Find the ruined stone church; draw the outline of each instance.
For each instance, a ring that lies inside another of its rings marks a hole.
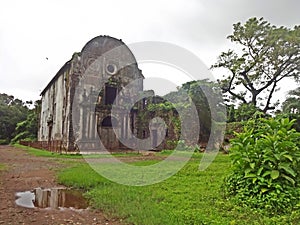
[[[154,148],[160,144],[158,138],[161,135],[170,135],[171,131],[164,128],[158,129],[155,124],[152,124],[153,129],[149,128],[149,124],[145,122],[145,118],[141,119],[139,113],[143,111],[149,99],[139,97],[146,92],[143,91],[143,76],[142,72],[139,68],[134,56],[130,50],[122,41],[112,37],[106,36],[97,36],[91,40],[84,46],[80,52],[74,53],[71,59],[65,63],[41,93],[42,99],[40,121],[38,136],[38,141],[61,141],[64,149],[68,151],[78,150],[78,142],[82,148],[89,149],[94,149],[98,147],[99,138],[106,149],[120,149],[125,145],[119,140],[132,138],[131,133],[134,137],[143,138],[147,137],[151,134],[151,144]],[[119,101],[123,108],[126,106],[126,99],[141,99],[127,110],[116,109],[120,114],[116,117],[111,115],[114,102]],[[113,123],[118,124],[113,127]],[[162,144],[166,143],[165,139]]]

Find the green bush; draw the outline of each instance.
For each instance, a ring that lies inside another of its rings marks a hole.
[[[17,143],[21,140],[26,141],[35,141],[36,139],[35,135],[31,134],[27,131],[23,131],[25,132],[22,132],[18,134],[11,140],[11,144],[13,144]]]
[[[193,146],[186,144],[185,140],[178,140],[177,144],[177,148],[178,150],[189,151],[194,151],[196,147],[197,146]]]
[[[243,132],[238,134],[231,142],[230,154],[233,166],[233,172],[225,179],[224,188],[226,196],[233,197],[238,203],[255,208],[264,209],[268,209],[275,213],[286,211],[297,205],[300,196],[299,187],[300,175],[299,171],[300,165],[300,134],[292,128],[294,120],[291,121],[287,118],[272,118],[266,119],[250,120],[246,125]]]
[[[5,145],[9,144],[9,140],[7,139],[0,139],[0,145]]]

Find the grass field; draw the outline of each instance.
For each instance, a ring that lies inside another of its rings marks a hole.
[[[225,225],[229,224],[250,225],[255,224],[259,225],[264,224],[273,225],[300,224],[300,211],[295,211],[285,215],[274,215],[272,212],[255,210],[239,206],[233,202],[224,198],[221,187],[224,178],[230,171],[230,159],[228,155],[219,154],[207,170],[203,171],[198,170],[199,163],[202,156],[202,153],[195,153],[189,163],[175,175],[165,181],[153,185],[138,187],[121,185],[110,181],[101,176],[92,169],[85,161],[75,159],[81,159],[82,155],[67,155],[52,153],[22,146],[32,155],[44,157],[55,157],[60,158],[62,163],[65,163],[66,168],[58,172],[57,176],[59,183],[85,191],[85,195],[90,201],[92,207],[100,209],[108,215],[121,219],[126,223],[130,224],[147,225],[156,225],[193,224],[197,225],[206,224],[214,225],[219,224]],[[143,166],[159,162],[154,160],[144,160],[130,163],[140,166]],[[90,158],[107,158],[112,157],[111,155],[91,155]],[[137,154],[122,154],[118,153],[113,156],[124,157],[137,156]],[[156,153],[157,156],[165,156],[169,154],[169,150],[160,153]]]
[[[275,224],[300,224],[300,214],[296,211],[288,215],[272,215],[272,212],[260,212],[236,205],[232,202],[223,198],[221,186],[224,177],[229,173],[230,167],[230,160],[228,155],[219,154],[215,160],[206,171],[202,172],[198,170],[199,162],[202,154],[196,154],[182,170],[170,178],[160,183],[148,186],[139,187],[127,186],[114,183],[100,176],[85,163],[76,163],[60,172],[58,175],[59,182],[66,185],[87,190],[86,195],[94,208],[99,208],[108,214],[121,219],[130,224],[142,224],[146,225],[155,224],[224,224]],[[149,162],[145,161],[133,163],[141,166],[156,162]]]

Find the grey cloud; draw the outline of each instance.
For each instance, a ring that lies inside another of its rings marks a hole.
[[[220,50],[227,47],[229,42],[226,38],[232,31],[232,24],[239,21],[244,22],[250,17],[262,17],[274,24],[278,25],[293,26],[300,23],[299,11],[300,1],[296,0],[191,0],[178,0],[170,1],[154,0],[143,4],[139,1],[108,1],[103,4],[99,1],[85,1],[77,5],[72,3],[72,7],[68,7],[68,2],[54,1],[38,4],[34,1],[29,0],[24,2],[20,1],[19,7],[14,7],[14,4],[7,0],[8,7],[0,7],[0,91],[5,90],[9,94],[19,95],[17,97],[22,98],[22,93],[32,93],[32,98],[37,100],[39,92],[71,56],[73,52],[79,51],[88,40],[97,35],[105,34],[122,38],[126,43],[149,40],[170,42],[187,48],[204,59],[208,65],[213,63],[213,55],[218,56]],[[54,16],[52,12],[59,9]],[[50,59],[46,62],[45,57]]]

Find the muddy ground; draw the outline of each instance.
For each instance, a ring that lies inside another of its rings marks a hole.
[[[32,209],[24,208],[16,205],[15,202],[16,198],[14,193],[18,192],[29,191],[37,187],[50,188],[59,186],[55,178],[55,171],[63,166],[63,165],[54,158],[36,157],[28,154],[25,150],[10,146],[0,146],[0,164],[5,164],[6,166],[5,170],[0,171],[0,224],[9,225],[21,224],[46,225],[76,224],[81,225],[104,224],[106,225],[111,224],[115,225],[123,223],[119,219],[109,218],[100,211],[90,209],[81,211],[76,211],[69,209],[64,210],[54,209],[40,209],[36,208]]]

